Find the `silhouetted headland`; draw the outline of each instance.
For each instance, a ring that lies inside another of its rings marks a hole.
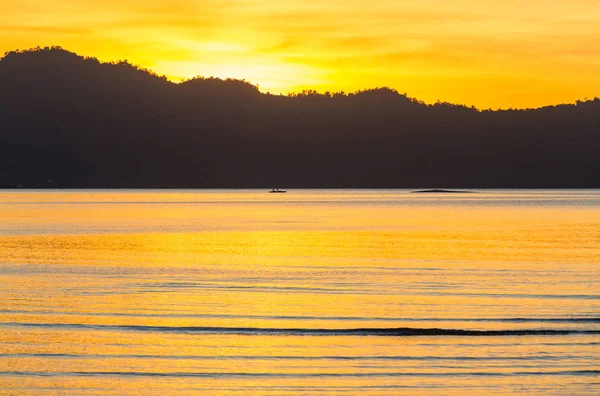
[[[433,185],[448,189],[454,186],[499,187],[600,187],[600,99],[534,109],[491,111],[447,103],[426,104],[387,87],[350,93],[318,93],[310,90],[284,96],[261,93],[257,87],[245,81],[198,77],[178,84],[126,62],[104,63],[54,47],[6,53],[0,62],[0,179],[9,184],[30,187],[58,187],[166,187],[206,188],[229,187],[352,187],[373,188]]]
[[[457,190],[439,189],[430,189],[426,190],[416,190],[411,192],[414,193],[435,193],[433,194],[440,193],[472,193],[475,191],[461,190]]]

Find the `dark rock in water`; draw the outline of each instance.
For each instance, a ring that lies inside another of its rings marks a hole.
[[[414,193],[473,193],[473,191],[461,190],[456,190],[436,189],[430,189],[428,190],[423,190],[411,191]]]

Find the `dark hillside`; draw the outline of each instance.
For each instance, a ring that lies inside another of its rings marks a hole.
[[[486,111],[443,103],[427,105],[385,87],[349,94],[320,94],[310,91],[288,96],[261,94],[256,87],[244,81],[197,78],[178,84],[125,62],[104,63],[56,48],[7,53],[0,61],[0,184],[43,187],[355,187],[600,187],[600,99],[530,110]]]

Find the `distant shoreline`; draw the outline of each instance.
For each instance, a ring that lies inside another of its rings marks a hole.
[[[171,190],[175,191],[180,190],[264,190],[266,193],[272,189],[265,187],[245,186],[241,187],[237,186],[221,186],[217,187],[211,186],[179,186],[175,187],[171,186],[130,186],[125,187],[121,186],[117,187],[111,186],[62,186],[58,187],[54,186],[50,187],[46,186],[0,186],[0,191],[5,190],[38,190],[42,191],[53,190],[59,191],[64,190],[95,190],[99,191],[106,190]],[[476,194],[480,192],[475,190],[433,189],[418,189],[403,187],[343,187],[335,186],[331,187],[325,186],[299,186],[286,188],[286,191],[313,190],[399,190],[411,194]],[[481,187],[481,190],[582,190],[600,190],[598,187],[553,187]]]
[[[86,186],[76,185],[54,186],[45,186],[35,185],[31,186],[23,185],[0,185],[0,190],[261,190],[270,191],[271,188],[263,186],[155,186],[157,185],[143,186],[138,185],[130,186]],[[361,186],[296,186],[284,188],[288,191],[293,190],[402,190],[414,194],[429,194],[460,193],[475,194],[480,191],[469,189],[460,190],[454,189],[417,189],[409,187],[381,186],[383,187]],[[527,186],[509,187],[485,187],[478,188],[482,190],[599,190],[600,187],[568,187],[558,186],[531,187]]]

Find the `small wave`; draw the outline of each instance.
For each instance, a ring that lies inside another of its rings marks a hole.
[[[600,323],[600,318],[594,317],[580,317],[578,318],[509,318],[487,319],[468,319],[465,321],[486,322],[493,322],[520,323]]]
[[[582,356],[558,355],[553,356],[543,355],[517,356],[436,356],[432,355],[420,356],[387,356],[377,355],[355,356],[338,356],[334,355],[314,356],[290,355],[224,355],[220,356],[208,355],[162,355],[140,354],[75,354],[53,353],[6,353],[0,354],[0,358],[40,358],[63,359],[120,359],[183,360],[205,360],[209,361],[222,360],[275,361],[279,360],[292,361],[405,361],[409,362],[418,361],[467,361],[474,361],[478,362],[489,361],[500,362],[511,361],[524,362],[540,360],[547,361],[561,361],[575,359],[582,359]],[[593,356],[585,356],[586,359],[593,359]]]
[[[334,316],[268,315],[236,314],[185,313],[145,312],[89,312],[65,311],[0,309],[0,314],[54,315],[87,316],[126,317],[145,317],[152,318],[156,317],[181,318],[205,318],[228,319],[250,319],[273,320],[320,321],[360,321],[367,322],[371,321],[390,322],[464,322],[485,323],[489,322],[508,323],[600,323],[600,317],[550,317],[542,318],[538,317],[492,318],[478,318],[458,317],[448,318],[440,317],[436,318],[420,317],[385,317],[353,316]]]
[[[48,377],[66,376],[123,377],[164,377],[187,378],[210,378],[261,377],[286,378],[336,377],[340,378],[349,377],[475,377],[499,377],[522,376],[600,376],[600,370],[563,370],[561,371],[530,371],[508,372],[379,372],[361,373],[357,372],[345,373],[294,373],[238,372],[141,372],[119,371],[86,371],[64,372],[34,372],[8,371],[0,372],[0,376],[14,376],[33,377],[37,376]]]
[[[304,336],[400,336],[404,337],[413,336],[521,336],[593,334],[600,334],[600,330],[541,329],[485,330],[426,328],[362,328],[338,329],[290,328],[266,328],[244,327],[213,327],[191,326],[152,326],[130,325],[102,325],[80,324],[56,324],[34,323],[4,323],[0,325],[9,326],[55,328],[127,331],[176,333],[216,335],[223,334],[252,335],[281,335]]]

